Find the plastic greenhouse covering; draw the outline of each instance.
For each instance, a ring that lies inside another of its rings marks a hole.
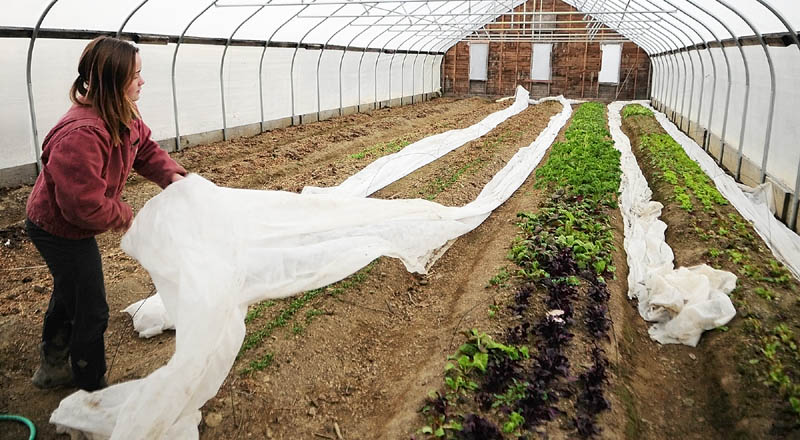
[[[345,114],[416,102],[442,92],[444,53],[469,36],[479,36],[483,26],[523,4],[520,0],[397,1],[337,0],[30,0],[23,2],[0,0],[0,134],[0,183],[39,173],[42,140],[70,103],[66,93],[75,77],[76,63],[88,40],[102,34],[134,40],[141,53],[146,87],[138,106],[160,144],[173,152],[194,143],[259,133],[280,126],[303,124]],[[409,271],[423,272],[453,240],[476,227],[523,183],[571,115],[570,101],[559,96],[563,109],[529,148],[520,151],[472,203],[456,208],[420,200],[376,200],[368,195],[483,134],[529,106],[527,91],[519,87],[515,103],[470,127],[430,136],[372,163],[335,188],[307,187],[302,194],[222,188],[195,174],[165,190],[140,211],[122,246],[146,267],[159,291],[135,325],[147,337],[173,325],[177,328],[175,357],[145,379],[117,384],[97,393],[78,392],[65,399],[50,421],[94,438],[196,438],[200,407],[216,393],[229,371],[245,333],[243,318],[247,306],[263,299],[289,296],[340,280],[383,254],[401,259]],[[738,180],[759,184],[769,181],[787,195],[790,226],[796,223],[800,190],[800,126],[797,122],[800,4],[795,0],[564,0],[591,21],[584,36],[553,35],[535,40],[541,66],[551,57],[552,42],[593,40],[600,24],[615,30],[650,55],[650,106],[658,111],[658,120],[689,152],[725,191],[748,220],[765,226],[757,231],[797,277],[798,240],[761,205],[756,206],[683,131],[717,149]],[[621,193],[632,295],[639,299],[641,316],[656,323],[649,332],[658,341],[696,345],[702,331],[723,325],[737,313],[727,295],[735,285],[736,275],[706,267],[674,268],[672,251],[664,242],[660,211],[619,129],[619,102],[609,109],[613,135],[623,155],[624,181]],[[702,288],[705,302],[694,303],[676,294]],[[625,57],[621,44],[604,44],[603,51],[616,59]],[[619,75],[604,63],[601,81],[619,82]],[[486,79],[489,65],[472,65],[470,76]],[[488,58],[489,47],[475,45],[471,50]],[[643,238],[629,249],[628,236]],[[180,218],[204,219],[185,226]],[[659,291],[677,295],[645,296]],[[676,303],[686,307],[672,314]]]

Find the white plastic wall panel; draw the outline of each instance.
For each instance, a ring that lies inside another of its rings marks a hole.
[[[152,130],[152,137],[159,140],[175,137],[174,113],[172,103],[171,63],[175,47],[174,43],[167,45],[139,45],[140,53],[142,60],[142,77],[145,81],[141,91],[140,99],[137,103],[143,119]],[[77,64],[77,59],[71,61]],[[213,88],[211,84],[206,85]]]
[[[470,51],[470,61],[469,80],[487,80],[488,62],[488,57],[489,45],[481,43],[472,43],[469,45]]]
[[[295,115],[300,115],[315,112],[317,111],[317,102],[316,98],[317,94],[316,83],[316,63],[319,51],[301,49],[298,50],[295,58],[294,75],[293,81],[294,87]]]
[[[68,96],[69,89],[77,76],[78,60],[88,41],[82,40],[63,40],[37,39],[32,61],[32,80],[37,122],[39,143],[43,142],[45,136],[72,104]],[[22,69],[24,73],[24,63]]]
[[[601,50],[602,54],[601,63],[601,69],[598,75],[598,81],[601,83],[610,83],[615,84],[619,82],[620,64],[621,60],[622,44],[601,44]]]
[[[423,76],[423,72],[428,70],[424,69],[426,61],[426,56],[418,54],[409,55],[409,62],[411,65],[412,70],[410,82],[412,86],[410,90],[412,94],[419,94],[425,92],[425,86],[427,82]]]
[[[360,76],[360,100],[359,104],[373,103],[375,100],[375,64],[378,53],[372,52],[364,53],[363,60],[359,74]],[[384,56],[380,58],[384,59],[388,61],[388,57]],[[379,73],[379,82],[381,77]]]
[[[775,175],[790,188],[794,189],[800,162],[800,149],[797,144],[800,139],[800,125],[798,118],[797,104],[800,100],[800,91],[797,86],[800,69],[800,52],[795,45],[783,48],[775,47],[770,48],[776,69],[777,89],[775,114],[776,116],[772,130],[772,137],[770,154],[767,164],[767,168],[771,174]]]
[[[242,26],[236,34],[236,39],[266,40],[274,31],[296,14],[299,8],[286,6],[282,7],[271,7],[267,6],[245,23]],[[291,26],[291,22],[282,27]],[[250,9],[251,14],[255,9]]]
[[[2,8],[2,14],[0,14],[0,26],[23,27],[33,27],[51,0],[34,0],[24,1],[0,0],[0,8]]]
[[[181,135],[206,132],[222,128],[222,119],[219,80],[219,62],[224,48],[220,46],[193,45],[186,44],[180,46],[177,59],[176,70],[176,87],[178,107],[178,115]]]
[[[291,115],[291,109],[290,78],[289,74],[291,59],[294,49],[284,48],[267,48],[264,58],[262,72],[264,108],[264,117],[267,121],[277,119]]]
[[[399,60],[398,61],[401,66],[402,72],[403,74],[401,84],[401,96],[408,96],[413,94],[412,86],[412,82],[414,71],[413,61],[414,55],[408,55],[404,54],[403,56],[398,56]]]
[[[195,21],[186,33],[187,36],[193,36],[217,38],[228,38],[231,34],[244,20],[259,8],[226,8],[212,7]],[[179,33],[185,25],[183,25]]]
[[[35,155],[33,147],[26,84],[25,68],[28,40],[24,39],[9,39],[0,43],[0,57],[3,61],[4,66],[0,71],[0,102],[4,102],[0,107],[0,131],[2,138],[0,145],[0,169],[31,163],[35,161]]]
[[[532,44],[532,49],[531,80],[548,81],[551,79],[551,62],[552,44],[537,44]]]
[[[342,75],[342,103],[343,107],[350,107],[358,104],[358,82],[359,72],[358,68],[359,60],[362,55],[362,52],[345,52],[344,58],[341,71]]]
[[[223,82],[225,86],[225,91],[227,126],[232,127],[260,122],[260,104],[257,93],[258,87],[258,65],[262,49],[257,47],[229,47],[226,55]]]
[[[789,188],[793,188],[797,175],[797,166],[800,161],[800,149],[795,148],[796,140],[800,138],[800,127],[793,105],[800,100],[800,94],[796,87],[796,72],[800,71],[800,54],[795,46],[783,47],[768,47],[776,66],[776,94],[775,117],[771,131],[770,150],[767,165],[767,172]],[[761,164],[769,112],[770,82],[768,66],[761,46],[745,46],[744,50],[750,67],[750,92],[743,153],[746,158],[757,165]],[[732,67],[730,108],[725,136],[726,146],[726,155],[737,154],[741,141],[742,115],[747,88],[745,82],[745,72],[739,51],[736,47],[725,48]],[[721,137],[724,119],[727,84],[727,70],[721,49],[711,49],[717,65],[717,82],[716,95],[713,110],[710,103],[713,80],[710,60],[707,51],[701,51],[707,68],[703,96],[703,107],[699,123],[703,128],[708,125],[709,111],[712,116],[711,130],[716,138]],[[688,113],[691,76],[684,83],[682,67],[679,76],[669,76],[671,87],[669,97],[658,97],[679,112],[685,107],[684,119]],[[699,99],[700,70],[695,51],[692,51],[696,66],[695,77],[695,92],[691,114],[694,128],[697,121],[697,107]],[[662,76],[659,71],[654,77],[653,85],[660,84]],[[678,98],[677,105],[673,105],[677,86]]]
[[[439,90],[441,83],[441,69],[444,58],[443,56],[437,56],[435,63],[433,66],[433,80],[432,91]]]
[[[139,4],[142,0],[121,0],[107,1],[85,0],[58,0],[49,12],[42,24],[44,28],[76,29],[87,30],[117,30],[129,13]],[[28,2],[14,2],[22,5]],[[43,9],[37,11],[41,13]]]
[[[320,63],[319,85],[320,95],[320,106],[321,110],[339,109],[339,63],[343,53],[342,51],[326,50],[322,52]]]
[[[125,28],[125,32],[133,32],[157,34],[179,35],[194,17],[210,4],[211,0],[149,0],[130,20]],[[105,1],[104,3],[112,4],[116,1]],[[120,23],[112,29],[118,29]]]
[[[394,55],[384,55],[379,58],[384,61],[380,69],[379,78],[384,78],[378,92],[380,99],[389,99],[399,97],[400,93],[402,77],[401,65],[402,55],[392,54]]]

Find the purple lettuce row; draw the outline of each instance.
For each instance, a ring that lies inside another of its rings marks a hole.
[[[578,271],[578,266],[574,258],[574,253],[572,248],[567,247],[565,248],[556,248],[554,253],[548,258],[541,258],[539,262],[542,268],[553,278],[560,278],[575,275]],[[546,254],[539,254],[544,256]]]
[[[595,280],[590,286],[587,292],[587,296],[592,300],[598,303],[603,303],[607,302],[610,298],[610,293],[606,284]]]
[[[556,408],[555,404],[558,399],[558,395],[556,391],[551,389],[551,385],[545,381],[539,380],[535,380],[526,387],[526,396],[518,402],[518,406],[517,410],[524,419],[524,427],[529,428],[554,419],[562,412]]]
[[[506,356],[490,356],[487,364],[486,371],[484,375],[481,390],[487,393],[502,393],[513,380],[522,378],[523,374],[523,369],[519,360],[513,360]]]
[[[545,383],[549,383],[555,380],[559,377],[569,378],[569,370],[570,364],[568,359],[561,351],[561,347],[557,348],[544,348],[535,359],[535,363],[532,370],[532,376],[538,380],[544,381]]]
[[[603,339],[608,337],[608,332],[611,322],[607,315],[608,309],[605,304],[592,304],[587,307],[585,322],[587,329],[592,336],[597,339]]]
[[[530,298],[536,286],[532,283],[526,283],[521,285],[515,294],[513,303],[509,306],[513,311],[515,316],[523,316],[529,305]]]
[[[430,408],[430,413],[435,416],[438,415],[442,415],[446,417],[448,412],[448,405],[449,403],[446,397],[436,392],[436,397],[428,397],[426,400],[426,406]]]
[[[503,440],[503,435],[499,428],[492,422],[476,414],[468,414],[463,418],[462,431],[456,431],[456,438],[460,440]]]
[[[577,299],[578,295],[578,291],[576,287],[563,282],[555,282],[549,279],[542,280],[542,284],[546,286],[548,290],[548,296],[546,300],[547,306],[552,310],[560,310],[564,311],[563,318],[570,325],[573,314],[573,301]]]
[[[610,404],[604,395],[604,388],[607,382],[607,373],[608,361],[603,350],[596,346],[592,351],[592,355],[594,363],[592,367],[580,375],[579,380],[583,388],[576,402],[577,412],[575,423],[578,433],[583,438],[590,438],[600,433],[600,428],[596,423],[596,418],[597,414],[610,408]]]
[[[506,340],[508,344],[515,345],[523,345],[528,343],[531,332],[531,324],[526,321],[520,324],[506,329]]]
[[[564,346],[571,340],[574,335],[568,331],[568,322],[561,318],[552,314],[548,314],[544,319],[534,326],[533,333],[543,340],[543,348],[560,348]]]

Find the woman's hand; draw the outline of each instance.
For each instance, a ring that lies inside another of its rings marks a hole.
[[[175,173],[171,178],[170,182],[173,183],[177,181],[185,178],[184,176],[179,174]]]

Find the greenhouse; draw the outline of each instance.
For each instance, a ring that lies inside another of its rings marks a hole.
[[[170,439],[527,439],[800,438],[800,116],[793,112],[800,61],[800,4],[792,0],[28,0],[0,0],[0,153],[0,431],[3,438]]]

